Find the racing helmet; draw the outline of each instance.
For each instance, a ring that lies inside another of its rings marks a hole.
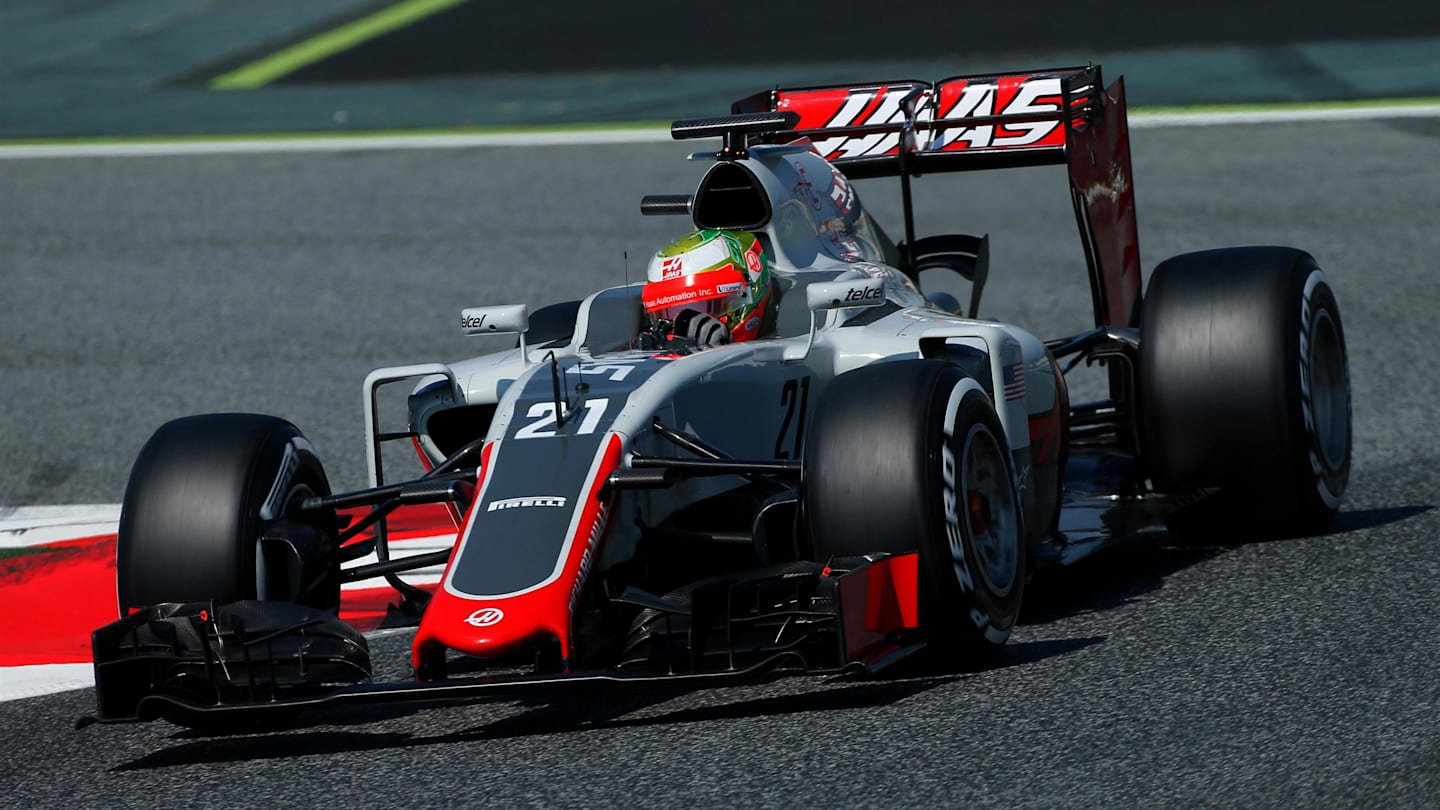
[[[747,341],[759,336],[766,323],[771,298],[768,262],[761,244],[753,233],[715,230],[699,230],[686,235],[665,246],[651,259],[642,293],[643,308],[652,320],[676,323],[686,311],[707,315],[723,323],[731,342]]]

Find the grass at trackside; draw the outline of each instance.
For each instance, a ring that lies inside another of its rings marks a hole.
[[[458,5],[465,0],[403,0],[365,17],[355,20],[283,49],[213,79],[209,84],[212,90],[247,90],[256,89],[324,59]]]
[[[0,148],[11,146],[35,146],[203,143],[229,141],[282,141],[354,138],[498,135],[545,135],[549,134],[618,131],[665,131],[671,122],[654,120],[605,123],[590,122],[543,125],[507,125],[476,127],[350,131],[323,131],[125,136],[96,136],[45,138],[0,139]],[[1440,105],[1440,97],[1407,98],[1334,101],[1139,107],[1128,110],[1132,118],[1164,115],[1199,116],[1213,114],[1340,110],[1379,107],[1420,107]]]
[[[11,548],[0,548],[0,561],[16,558],[29,555],[46,553],[49,549],[38,547],[15,547]]]

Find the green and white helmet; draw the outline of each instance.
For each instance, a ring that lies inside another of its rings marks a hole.
[[[759,335],[771,300],[768,262],[761,244],[753,233],[712,230],[699,230],[680,238],[661,249],[651,260],[642,294],[645,310],[653,318],[675,321],[682,312],[689,310],[709,315],[724,323],[732,342],[751,340]]]

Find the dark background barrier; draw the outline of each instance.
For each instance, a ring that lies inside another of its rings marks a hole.
[[[749,68],[760,65],[887,62],[992,56],[1003,61],[1030,54],[1212,47],[1275,47],[1336,40],[1372,41],[1440,34],[1440,3],[1413,3],[1362,5],[1337,0],[1203,3],[1187,7],[1144,0],[1123,0],[1101,4],[1046,0],[1024,3],[924,3],[898,6],[797,2],[733,5],[644,1],[603,4],[575,1],[504,4],[472,0],[292,74],[287,83],[391,80],[518,73],[705,68]]]
[[[499,3],[471,0],[300,66],[257,90],[212,92],[211,79],[396,4],[369,0],[123,0],[34,0],[0,5],[0,138],[372,130],[651,121],[723,111],[732,99],[778,84],[846,83],[1100,62],[1108,78],[1125,73],[1133,106],[1305,101],[1440,96],[1440,5],[1430,3],[1348,5],[1340,2],[1214,3],[1188,10],[1135,0],[1111,3],[925,4],[871,8],[810,2],[717,6],[670,3]]]

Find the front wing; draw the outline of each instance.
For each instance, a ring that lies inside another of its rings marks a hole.
[[[664,685],[692,687],[763,678],[781,672],[868,676],[911,656],[926,646],[918,631],[918,558],[914,553],[833,562],[816,570],[768,574],[695,589],[683,599],[660,597],[630,587],[614,601],[640,608],[654,630],[611,666],[579,671],[508,673],[427,681],[372,683],[368,645],[363,636],[331,614],[288,603],[250,601],[219,606],[205,603],[155,605],[97,630],[93,637],[98,722],[113,723],[165,719],[187,725],[291,715],[301,711],[346,705],[463,699],[571,692],[598,687]]]

